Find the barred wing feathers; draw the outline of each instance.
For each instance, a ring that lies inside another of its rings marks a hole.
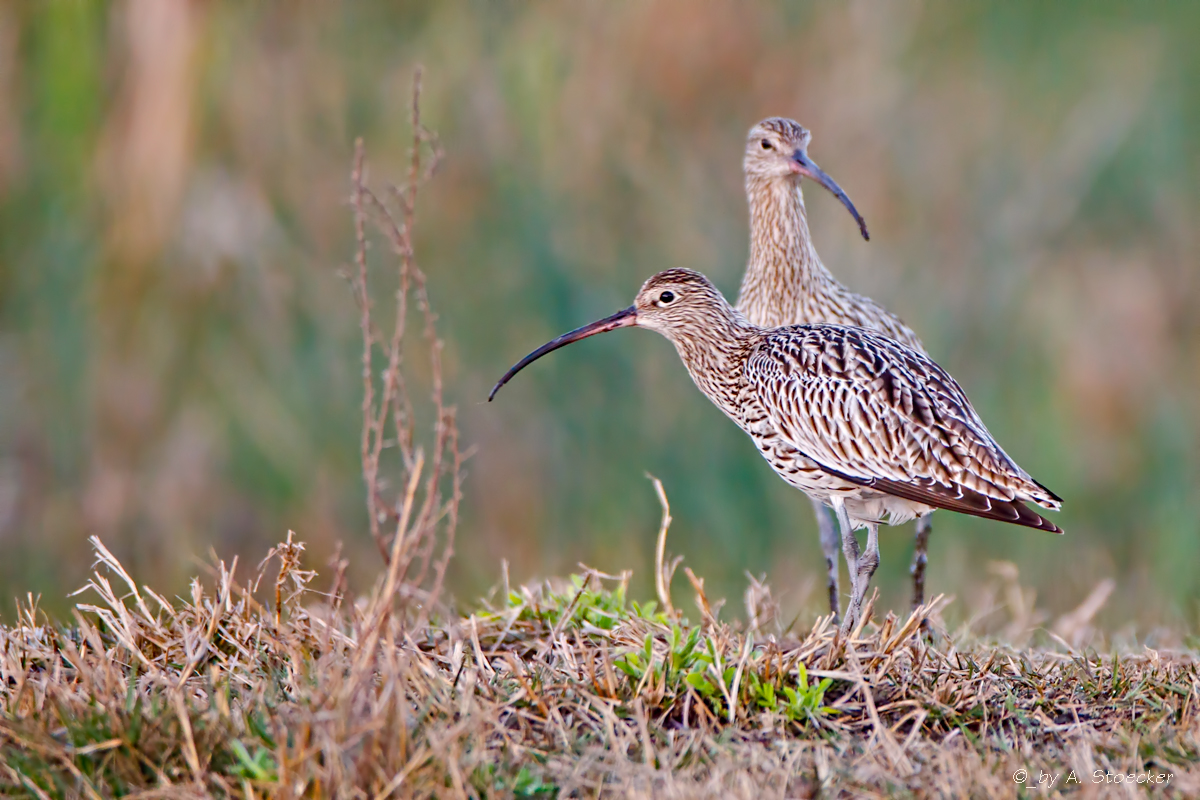
[[[956,381],[926,356],[872,331],[839,325],[797,325],[770,332],[747,361],[746,376],[780,434],[823,469],[850,482],[927,505],[1056,532],[1061,530],[1025,505],[1026,500],[1056,511],[1062,500],[1029,476],[995,442]]]

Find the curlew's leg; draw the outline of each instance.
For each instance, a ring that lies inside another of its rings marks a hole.
[[[928,542],[931,531],[931,513],[916,519],[914,555],[910,570],[913,580],[913,593],[912,606],[914,610],[924,603],[925,576]]]
[[[834,623],[838,622],[840,618],[839,577],[839,569],[840,565],[838,552],[839,538],[833,518],[828,507],[821,501],[814,498],[812,504],[816,515],[820,537],[820,541],[826,564],[828,579],[828,590],[830,609],[834,617]]]
[[[860,577],[858,587],[859,593],[858,600],[860,611],[870,581],[879,563],[878,532],[878,524],[869,524],[866,548],[859,560],[859,573]]]
[[[840,525],[843,550],[847,561],[848,571],[852,583],[851,600],[846,613],[842,619],[841,630],[846,633],[852,630],[856,623],[860,612],[861,595],[865,592],[865,588],[860,593],[859,547],[842,498],[834,495],[830,501],[837,516]]]
[[[847,614],[847,622],[842,625],[843,632],[848,632],[858,625],[861,619],[865,596],[871,579],[879,563],[878,536],[878,524],[869,524],[866,549],[859,555],[855,569],[856,573],[853,592]]]

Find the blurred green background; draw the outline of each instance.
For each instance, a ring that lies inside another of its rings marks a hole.
[[[648,332],[628,331],[586,342],[538,363],[488,406],[485,391],[514,360],[552,336],[627,305],[643,278],[668,265],[698,268],[734,294],[749,246],[740,165],[745,131],[764,115],[793,116],[815,132],[810,153],[848,191],[872,227],[868,244],[831,196],[808,189],[811,225],[822,258],[844,282],[897,310],[965,387],[995,436],[1024,467],[1066,499],[1063,538],[943,512],[935,517],[929,586],[969,601],[986,579],[988,560],[1010,559],[1052,613],[1069,611],[1104,577],[1118,585],[1101,618],[1111,627],[1195,624],[1200,583],[1200,273],[1196,219],[1200,216],[1200,5],[1086,2],[760,4],[667,2],[262,4],[145,0],[0,4],[0,597],[39,592],[58,610],[91,565],[86,536],[98,533],[145,583],[178,592],[209,550],[252,564],[294,527],[318,570],[342,540],[361,588],[378,567],[365,524],[358,460],[360,390],[357,312],[337,269],[353,257],[348,175],[355,136],[364,136],[375,182],[403,179],[411,71],[425,64],[425,121],[440,133],[447,160],[419,201],[418,248],[447,343],[448,397],[459,405],[464,441],[474,444],[452,588],[467,601],[497,581],[506,558],[514,581],[569,571],[581,560],[604,571],[636,570],[639,594],[648,595],[659,509],[645,471],[663,479],[676,515],[669,547],[738,607],[746,571],[766,573],[787,609],[821,609],[819,549],[808,501],[775,477],[743,435],[696,392],[668,343]],[[911,525],[882,536],[883,607],[906,609]]]

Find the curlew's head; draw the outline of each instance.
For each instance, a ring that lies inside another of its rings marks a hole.
[[[510,369],[494,386],[488,399],[492,400],[499,389],[528,364],[557,349],[585,338],[624,327],[638,326],[658,332],[677,345],[692,340],[719,339],[738,317],[715,286],[701,273],[685,269],[671,269],[656,274],[645,282],[636,297],[633,305],[610,316],[562,335],[533,351]]]
[[[747,180],[770,182],[780,181],[798,184],[803,177],[812,179],[832,193],[847,209],[858,223],[863,239],[870,240],[865,222],[849,198],[836,182],[808,157],[807,150],[812,134],[792,119],[773,117],[758,122],[748,133],[743,165]]]
[[[674,341],[678,338],[692,336],[701,330],[713,328],[721,319],[733,314],[732,309],[714,285],[701,273],[686,269],[670,269],[658,273],[647,280],[639,291],[632,308],[636,315],[636,325],[655,331]]]
[[[801,174],[801,165],[794,157],[796,153],[806,154],[811,138],[811,132],[793,120],[773,116],[758,122],[748,133],[743,165],[746,175],[767,179],[797,179]]]

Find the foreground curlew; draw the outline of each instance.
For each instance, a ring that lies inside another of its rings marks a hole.
[[[1025,505],[1026,501],[1057,511],[1062,501],[1026,473],[996,443],[953,378],[922,353],[870,330],[840,325],[810,324],[763,329],[732,308],[703,274],[674,268],[648,279],[630,308],[561,336],[535,350],[510,369],[492,389],[488,400],[521,369],[549,352],[592,335],[634,325],[657,331],[672,342],[698,388],[753,439],[760,452],[785,481],[836,511],[852,584],[851,600],[841,626],[848,632],[859,622],[866,589],[878,563],[878,524],[899,524],[941,508],[1055,532],[1061,530]],[[867,548],[861,555],[853,531],[867,528]]]
[[[806,153],[812,134],[793,120],[771,117],[756,124],[748,134],[744,159],[745,186],[750,212],[750,256],[736,307],[753,323],[765,327],[809,323],[827,323],[856,326],[877,331],[921,353],[926,352],[915,333],[898,318],[871,299],[849,291],[824,267],[811,241],[800,179],[811,178],[835,195],[856,219],[864,240],[869,238],[865,222],[845,193]],[[837,537],[830,514],[820,500],[813,499],[828,575],[830,609],[836,615],[839,611]],[[914,609],[923,603],[926,554],[931,527],[929,514],[917,518],[912,574]]]

